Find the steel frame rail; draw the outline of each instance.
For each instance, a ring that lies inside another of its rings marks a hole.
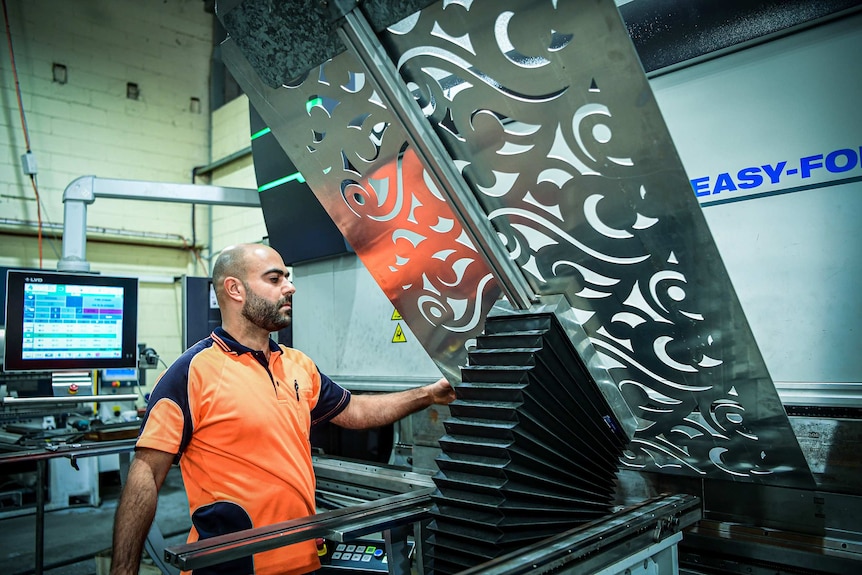
[[[341,542],[376,532],[400,531],[406,535],[406,531],[395,529],[409,523],[415,523],[428,518],[432,504],[430,496],[434,489],[427,488],[422,490],[393,496],[359,505],[275,524],[214,537],[192,543],[168,547],[164,552],[165,561],[184,570],[192,570],[300,542],[321,537]],[[397,557],[389,557],[390,571],[393,565],[401,564]]]

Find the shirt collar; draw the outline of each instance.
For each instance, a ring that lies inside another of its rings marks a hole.
[[[211,336],[218,346],[227,352],[232,352],[239,355],[256,351],[241,344],[237,341],[227,332],[222,327],[218,327],[212,332]],[[272,353],[282,353],[281,349],[278,343],[269,338],[269,348]]]

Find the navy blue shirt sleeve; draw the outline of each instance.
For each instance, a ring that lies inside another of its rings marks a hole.
[[[312,426],[318,425],[329,421],[343,411],[349,403],[351,396],[350,392],[337,384],[324,374],[318,370],[321,380],[321,386],[318,401],[311,413],[311,422]]]
[[[173,463],[178,463],[181,456],[190,442],[193,428],[190,411],[188,392],[188,379],[191,362],[197,354],[213,345],[213,339],[205,338],[197,343],[186,351],[173,363],[167,369],[158,380],[147,401],[147,408],[140,427],[139,435],[143,432],[148,420],[151,409],[162,399],[166,399],[174,403],[181,409],[184,423],[180,448]]]

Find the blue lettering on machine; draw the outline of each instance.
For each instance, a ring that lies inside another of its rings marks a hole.
[[[802,157],[796,160],[787,160],[742,168],[735,172],[727,171],[713,175],[694,178],[690,180],[694,192],[703,206],[787,193],[854,182],[862,180],[862,145],[858,148],[841,148],[825,153],[820,153]]]

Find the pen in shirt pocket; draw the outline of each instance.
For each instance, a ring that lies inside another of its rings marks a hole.
[[[299,386],[297,381],[295,378],[294,383],[295,390],[296,396],[296,400],[298,401],[300,400],[299,393]]]

